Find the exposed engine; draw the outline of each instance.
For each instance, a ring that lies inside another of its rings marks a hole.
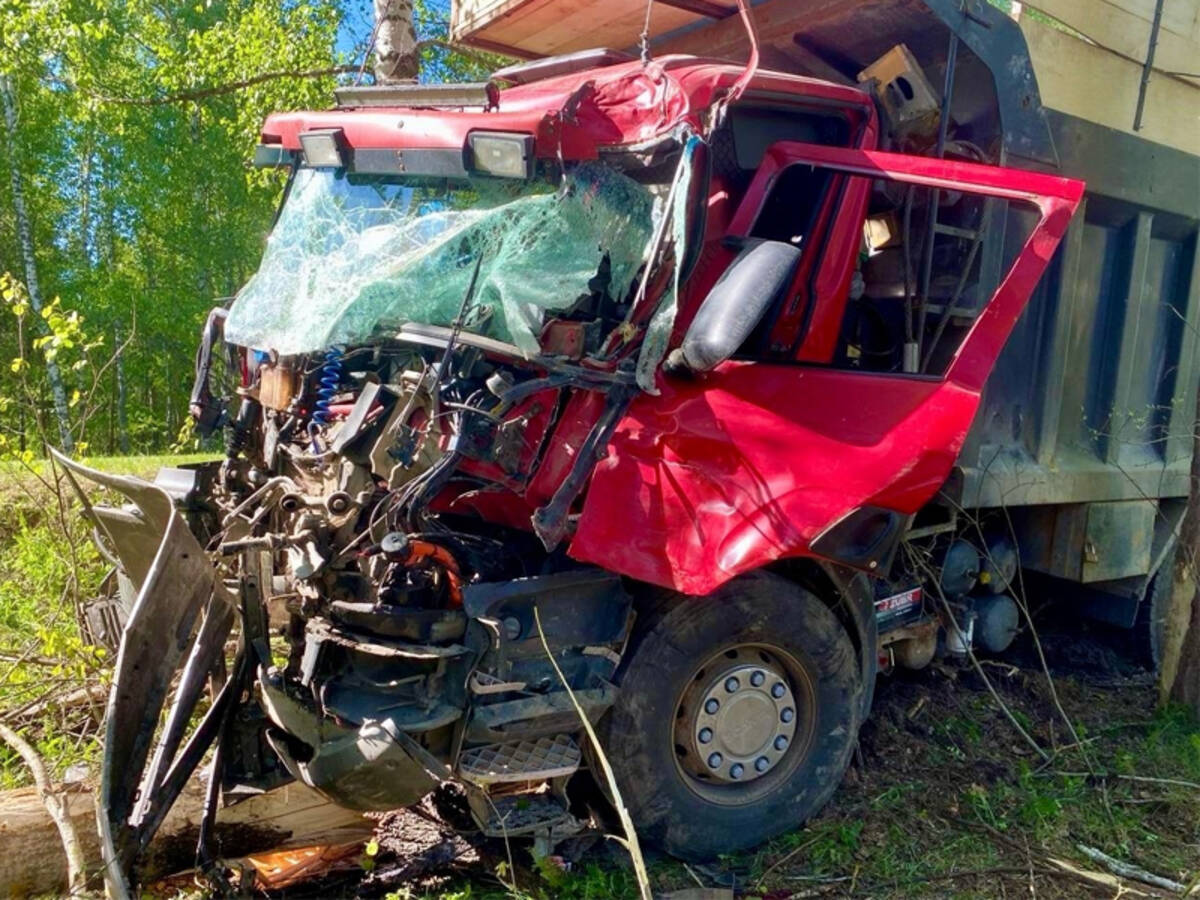
[[[266,721],[247,719],[225,765],[226,792],[265,787],[292,775],[347,807],[383,810],[411,804],[450,777],[466,783],[476,821],[490,834],[535,832],[555,840],[581,826],[567,811],[565,783],[582,762],[574,698],[594,718],[613,701],[612,678],[628,631],[631,603],[618,576],[572,563],[553,549],[572,499],[569,471],[540,486],[536,462],[567,399],[564,385],[589,385],[614,408],[626,394],[622,384],[560,359],[556,373],[498,355],[486,340],[430,329],[423,345],[401,341],[330,350],[323,355],[278,358],[246,353],[240,406],[227,428],[228,452],[211,497],[220,505],[220,529],[209,546],[223,561],[227,582],[239,584],[247,628],[258,666],[257,697]],[[496,502],[533,514],[542,536],[484,521],[477,511]],[[593,430],[614,418],[601,414]]]

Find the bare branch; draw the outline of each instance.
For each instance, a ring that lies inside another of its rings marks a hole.
[[[92,95],[95,100],[102,103],[145,107],[200,100],[236,92],[269,81],[281,79],[301,79],[325,77],[356,72],[358,67],[352,65],[338,65],[318,69],[306,70],[284,70],[267,72],[234,82],[157,97],[130,98],[126,97],[111,97]]]

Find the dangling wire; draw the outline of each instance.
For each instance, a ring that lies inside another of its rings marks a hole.
[[[727,94],[719,101],[713,111],[710,133],[720,127],[729,106],[740,98],[757,72],[760,60],[759,41],[748,0],[737,0],[738,9],[746,31],[750,45],[750,54],[744,71],[734,83]]]
[[[651,60],[649,46],[649,36],[652,10],[655,0],[647,0],[645,13],[644,26],[639,39],[640,59],[643,66],[647,65]]]

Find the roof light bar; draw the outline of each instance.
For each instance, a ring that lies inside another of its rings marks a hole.
[[[351,86],[334,89],[334,95],[339,108],[405,107],[409,108],[480,107],[486,110],[496,108],[499,102],[499,89],[494,83],[480,83],[448,84],[415,84]]]

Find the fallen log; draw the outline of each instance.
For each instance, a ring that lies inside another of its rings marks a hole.
[[[361,815],[334,805],[304,785],[294,783],[219,810],[212,838],[213,853],[230,860],[270,850],[327,843],[347,843],[369,837],[375,824]],[[0,897],[64,893],[67,886],[69,870],[56,827],[47,812],[35,787],[0,792]],[[194,781],[174,805],[139,869],[143,882],[193,868],[198,829],[203,803],[203,786]],[[103,890],[93,792],[81,785],[62,787],[64,801],[79,838],[92,890]]]

